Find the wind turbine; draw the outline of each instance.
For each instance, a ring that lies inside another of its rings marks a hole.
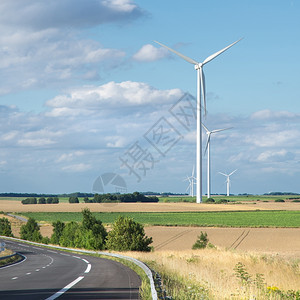
[[[180,53],[159,42],[155,41],[158,44],[165,48],[174,53],[186,61],[194,65],[195,69],[197,72],[197,148],[196,152],[197,172],[197,179],[196,181],[197,185],[197,189],[196,196],[197,194],[196,202],[201,204],[202,200],[202,133],[201,122],[202,124],[201,96],[203,100],[204,110],[206,116],[206,102],[205,85],[205,81],[203,69],[204,65],[212,60],[228,49],[241,40],[241,38],[233,43],[219,51],[207,57],[203,62],[199,62]]]
[[[186,190],[186,192],[189,188],[190,190],[189,194],[193,197],[194,195],[194,186],[195,182],[193,181],[197,178],[194,177],[194,168],[193,166],[192,174],[191,176],[187,176],[187,177],[184,181],[188,180],[189,182],[189,184]]]
[[[235,170],[229,174],[225,174],[220,172],[219,173],[227,177],[226,179],[227,187],[227,196],[231,195],[230,194],[229,192],[230,184],[230,176],[237,171],[237,169]]]
[[[210,144],[211,134],[219,132],[230,129],[233,127],[228,128],[212,130],[213,131],[209,131],[207,127],[202,123],[202,125],[204,128],[208,136],[205,150],[205,154],[207,151],[207,198],[210,198],[211,184],[211,175],[210,168],[211,170],[210,161]]]

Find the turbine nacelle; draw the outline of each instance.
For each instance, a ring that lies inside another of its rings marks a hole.
[[[194,67],[195,69],[196,70],[202,69],[203,65],[203,63],[197,63],[197,65],[196,63]]]

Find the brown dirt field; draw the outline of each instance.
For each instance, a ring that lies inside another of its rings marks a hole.
[[[153,240],[152,246],[157,250],[190,250],[197,239],[201,232],[207,232],[209,240],[209,242],[218,247],[235,250],[271,253],[279,253],[283,255],[300,257],[300,228],[230,228],[186,227],[172,227],[152,226],[150,227],[145,227],[146,236],[152,236]]]
[[[255,204],[252,202],[240,204],[208,204],[186,203],[99,203],[86,203],[72,204],[66,203],[38,205],[24,205],[18,201],[0,200],[0,211],[9,212],[39,212],[43,211],[52,212],[81,212],[83,208],[88,208],[93,212],[174,212],[197,211],[223,211],[246,210],[300,210],[300,203],[290,202],[281,203],[269,202],[258,202]]]

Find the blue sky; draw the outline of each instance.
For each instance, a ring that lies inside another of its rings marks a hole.
[[[191,117],[189,127],[184,127],[172,113],[183,103],[189,104],[196,92],[196,73],[193,66],[173,55],[152,41],[157,40],[199,61],[239,39],[244,39],[205,66],[208,116],[204,121],[208,129],[234,128],[212,136],[211,152],[212,158],[212,193],[226,193],[225,178],[217,172],[227,173],[239,169],[232,177],[231,193],[265,193],[271,191],[287,191],[300,192],[298,181],[300,156],[299,51],[300,5],[298,1],[202,1],[56,0],[48,2],[32,0],[3,0],[0,4],[0,123],[0,192],[36,192],[41,193],[92,192],[95,180],[107,173],[119,174],[123,179],[128,191],[148,191],[184,193],[187,187],[186,176],[191,174],[196,155],[195,120]],[[206,155],[203,159],[203,186],[206,193]],[[116,186],[109,181],[104,192],[113,192]],[[158,137],[158,130],[163,128],[170,134]]]

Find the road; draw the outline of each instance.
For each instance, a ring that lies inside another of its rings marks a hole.
[[[57,250],[48,249],[19,242],[5,240],[6,247],[23,255],[25,259],[21,262],[4,268],[0,268],[0,299],[21,299],[26,300],[45,299],[52,300],[58,298],[63,299],[139,299],[138,292],[141,281],[137,274],[129,268],[117,262],[111,260],[89,256],[73,254]]]

